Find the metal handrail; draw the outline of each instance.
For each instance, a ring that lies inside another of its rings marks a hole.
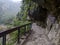
[[[5,30],[7,31],[0,32],[0,38],[3,37],[2,41],[3,39],[2,44],[2,45],[6,45],[6,35],[7,35],[17,30],[18,30],[18,41],[17,41],[19,44],[20,40],[19,42],[20,34],[19,36],[20,32],[20,28],[24,27],[27,28],[25,27],[32,24],[33,23],[30,23],[20,26],[15,27],[11,29]],[[25,28],[25,30],[26,30],[26,29]]]

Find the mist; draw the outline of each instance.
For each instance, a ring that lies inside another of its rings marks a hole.
[[[20,1],[15,2],[11,0],[0,0],[0,24],[3,23],[10,18],[11,18],[15,17],[20,10],[20,7],[22,2]]]

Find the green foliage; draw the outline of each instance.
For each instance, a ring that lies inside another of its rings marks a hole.
[[[28,5],[28,7],[27,8],[28,10],[26,12],[28,12],[29,13],[28,15],[29,15],[31,19],[33,19],[34,20],[34,18],[35,18],[35,21],[40,22],[41,24],[44,25],[46,21],[47,17],[48,16],[47,13],[51,13],[56,19],[59,22],[59,19],[60,19],[60,13],[59,13],[60,12],[60,0],[23,0],[23,4],[25,5],[23,7],[26,5]],[[41,7],[43,8],[42,11],[38,11],[39,9],[36,9]],[[46,10],[43,10],[43,9],[46,9]],[[37,21],[36,19],[38,19]],[[42,20],[43,18],[44,20]],[[40,21],[38,21],[39,19]],[[39,7],[39,6],[41,6]],[[46,11],[44,12],[44,11]],[[26,9],[25,9],[26,10]],[[39,13],[40,12],[40,13]],[[45,12],[46,12],[46,13]],[[31,14],[30,13],[31,13]],[[30,15],[29,14],[30,14]],[[35,18],[36,17],[36,18]]]
[[[9,36],[10,36],[6,43],[8,45],[14,45],[17,41],[17,39],[18,31],[16,31],[9,34]]]
[[[8,18],[5,22],[6,26],[7,24],[8,29],[18,26],[21,26],[32,22],[27,21],[28,12],[27,11],[29,7],[29,5],[28,4],[24,2],[24,4],[22,4],[21,9],[20,13],[19,11],[16,17],[15,18],[11,17],[13,18]],[[18,31],[16,31],[11,33],[10,32],[9,37],[11,39],[7,40],[7,45],[14,45],[14,44],[17,40]],[[22,30],[20,32],[22,36],[25,32],[25,27],[23,27],[19,30]],[[30,25],[26,26],[26,31],[29,31],[30,29]]]
[[[8,39],[6,44],[8,45],[12,45],[16,44],[17,40],[18,32],[18,30],[9,34],[9,39]],[[29,24],[28,27],[27,25],[25,30],[25,27],[20,28],[20,36],[24,35],[24,33],[29,31],[31,29]]]
[[[16,18],[13,19],[13,24],[11,25],[15,26],[19,26],[21,22],[22,21],[20,21]]]
[[[30,23],[29,21],[19,20],[18,18],[14,18],[13,21],[12,25],[15,26],[19,26]],[[25,18],[24,17],[24,19],[25,19]]]

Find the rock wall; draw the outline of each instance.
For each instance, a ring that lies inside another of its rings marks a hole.
[[[54,45],[60,45],[60,24],[55,23],[50,31],[48,31],[49,33],[47,35],[49,39],[53,44]]]

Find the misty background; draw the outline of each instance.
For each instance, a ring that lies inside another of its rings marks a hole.
[[[20,11],[20,7],[22,2],[21,1],[15,2],[11,0],[0,0],[0,24],[5,22],[9,19],[11,19],[16,16],[19,11]]]

